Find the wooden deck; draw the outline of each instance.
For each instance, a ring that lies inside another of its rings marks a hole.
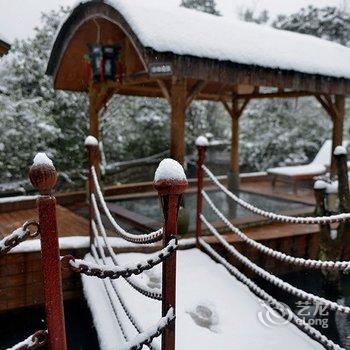
[[[57,214],[59,237],[76,236],[85,236],[89,234],[89,222],[85,219],[66,208],[62,206],[58,205],[57,208]],[[4,213],[0,213],[0,237],[3,237],[9,234],[14,230],[22,225],[26,221],[34,219],[37,220],[37,211],[35,207],[31,209],[20,210]]]
[[[0,312],[43,303],[43,294],[40,252],[28,252],[26,253],[13,253],[1,258],[0,269]],[[299,225],[277,224],[259,221],[257,217],[251,218],[240,223],[247,235],[271,247],[295,256],[317,258],[318,242],[318,227],[314,225]],[[80,215],[87,210],[84,192],[76,192],[71,195],[67,194],[58,194],[57,199],[62,204],[57,206],[59,237],[76,236],[85,236],[89,234],[89,222]],[[301,189],[296,197],[288,187],[277,187],[273,189],[267,178],[255,179],[244,179],[240,185],[243,190],[273,197],[302,202],[309,205],[314,203],[312,189]],[[34,201],[22,203],[14,203],[0,206],[0,237],[7,235],[27,221],[38,217]],[[289,271],[290,267],[269,259],[255,251],[245,244],[235,235],[228,233],[226,236],[228,241],[261,265],[273,272],[281,273]],[[128,222],[129,226],[145,229],[161,225],[148,218],[128,211],[112,203],[110,208],[114,215],[122,222]],[[108,194],[120,199],[152,196],[156,195],[150,183],[140,187],[139,183],[135,189],[130,185],[119,188],[112,188],[107,190]],[[69,271],[63,271],[63,287],[65,299],[74,298],[81,295],[81,287],[80,276]],[[86,254],[87,249],[71,250],[61,251],[61,255],[70,254],[80,258]],[[231,259],[211,235],[205,238],[227,258]],[[219,231],[227,230],[222,223],[217,223]],[[192,179],[189,191],[196,191],[195,184]],[[211,182],[206,182],[208,186],[212,186]],[[136,193],[143,189],[143,194]],[[295,211],[294,215],[303,214]],[[223,177],[222,182],[226,182]],[[202,234],[206,234],[205,229]]]
[[[41,259],[40,252],[29,252],[27,253],[10,253],[1,258],[0,269],[0,312],[18,308],[37,305],[43,303],[43,283]],[[89,225],[88,221],[58,204],[57,208],[58,228],[60,237],[75,236],[85,236],[89,234]],[[6,236],[14,230],[22,225],[26,220],[37,219],[37,212],[35,208],[31,209],[19,210],[0,214],[0,231],[2,236]],[[81,295],[81,287],[80,276],[71,272],[63,270],[62,275],[63,290],[65,299],[75,298]],[[71,254],[77,257],[81,258],[85,255],[87,251],[83,249],[77,250],[65,250],[61,251],[61,255]]]

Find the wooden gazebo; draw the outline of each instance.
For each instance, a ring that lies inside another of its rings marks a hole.
[[[344,96],[350,93],[350,49],[337,44],[309,36],[238,21],[228,18],[215,16],[179,7],[172,7],[163,1],[116,0],[106,3],[99,1],[84,2],[75,7],[58,32],[51,54],[46,74],[53,75],[55,89],[88,92],[90,102],[90,133],[98,138],[98,115],[100,110],[113,94],[158,97],[165,97],[171,106],[171,157],[183,163],[185,152],[185,110],[195,98],[201,100],[222,101],[232,120],[231,171],[238,181],[239,165],[239,118],[250,100],[262,98],[290,98],[314,96],[329,114],[333,122],[333,147],[342,143],[345,100]],[[121,44],[121,55],[125,68],[122,82],[91,82],[86,73],[84,59],[90,43]],[[335,163],[332,158],[332,170]]]
[[[0,57],[4,55],[10,50],[11,46],[7,41],[0,36]]]

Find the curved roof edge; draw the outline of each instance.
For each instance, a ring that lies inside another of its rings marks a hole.
[[[167,28],[170,16],[165,23],[163,18],[159,21],[151,16],[158,11],[153,5],[155,0],[150,0],[150,8],[138,0],[110,0],[106,2],[100,1],[92,1],[80,2],[67,17],[58,32],[53,44],[47,67],[46,74],[56,77],[60,64],[72,37],[78,28],[86,21],[94,17],[104,18],[119,26],[130,39],[147,71],[147,64],[160,60],[169,60],[173,63],[174,75],[192,76],[197,79],[221,81],[223,74],[233,83],[247,83],[253,85],[258,82],[274,83],[270,86],[282,86],[288,88],[310,91],[328,92],[339,94],[350,94],[350,48],[342,47],[340,45],[313,37],[290,32],[273,30],[276,37],[282,32],[282,40],[285,36],[308,42],[314,42],[320,53],[324,43],[326,48],[325,53],[325,61],[332,52],[331,48],[335,47],[345,53],[342,62],[342,71],[348,71],[346,78],[337,74],[330,74],[320,73],[322,66],[312,67],[314,60],[309,57],[305,71],[296,68],[300,66],[299,55],[294,53],[289,59],[290,52],[294,52],[292,46],[287,53],[283,51],[282,60],[287,58],[287,65],[278,66],[278,54],[272,66],[264,65],[263,61],[270,57],[267,49],[261,55],[248,43],[240,48],[243,54],[247,52],[248,57],[247,61],[236,61],[228,56],[217,58],[197,53],[204,45],[195,46],[191,55],[192,45],[196,45],[192,39],[186,42],[185,46],[179,50],[176,46],[177,41],[180,43],[186,33],[181,26],[181,33],[172,35],[171,29]],[[221,25],[214,16],[186,9],[184,13],[190,17],[196,16],[204,22],[213,23],[216,28]],[[240,23],[238,25],[248,29],[248,37],[257,25],[252,28],[250,24]],[[237,23],[223,19],[224,26],[237,25]],[[288,60],[296,59],[296,65],[288,65]],[[232,47],[227,45],[228,54],[232,54]],[[261,64],[255,62],[251,60],[254,55]],[[172,26],[181,20],[177,17]],[[187,23],[187,17],[180,19]],[[147,10],[147,19],[143,16]],[[269,33],[270,29],[261,29]],[[180,9],[182,15],[184,9]],[[221,47],[222,51],[227,47]],[[349,56],[349,60],[344,59]],[[166,28],[163,32],[162,28]]]
[[[102,1],[89,1],[87,2],[81,2],[70,12],[61,25],[54,40],[46,70],[47,75],[55,76],[61,60],[64,54],[70,39],[74,34],[76,29],[80,27],[85,21],[95,17],[102,17],[107,19],[120,26],[120,27],[130,38],[139,54],[142,61],[146,50],[142,45],[136,35],[122,15],[111,5]]]

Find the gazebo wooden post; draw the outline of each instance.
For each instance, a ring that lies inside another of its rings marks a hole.
[[[170,152],[171,158],[177,160],[180,164],[184,165],[185,155],[185,115],[187,103],[187,86],[185,78],[174,78],[172,82],[171,89],[170,99],[171,107],[171,121],[170,140],[171,138],[170,147]]]
[[[340,95],[335,95],[334,107],[335,111],[331,117],[333,122],[332,139],[332,154],[330,172],[331,172],[331,176],[335,176],[337,173],[337,164],[336,159],[334,155],[334,151],[337,145],[342,145],[343,139],[344,124],[345,110],[345,97]]]
[[[230,167],[228,175],[228,188],[232,191],[239,191],[239,119],[250,100],[250,98],[245,98],[242,105],[239,107],[239,99],[235,89],[232,98],[232,102],[230,106],[223,98],[221,101],[227,111],[230,115],[231,119],[231,148],[230,163]]]
[[[239,191],[239,129],[238,100],[234,94],[232,99],[231,120],[231,146],[230,163],[230,167],[228,175],[228,188],[233,191]]]

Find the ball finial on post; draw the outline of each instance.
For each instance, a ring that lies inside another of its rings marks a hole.
[[[180,195],[184,192],[188,185],[188,182],[182,166],[178,162],[172,159],[168,158],[161,161],[155,173],[154,184],[155,189],[157,190],[160,196],[169,195],[173,194],[176,195]]]
[[[38,153],[34,158],[33,164],[30,168],[29,173],[29,177],[32,184],[34,188],[38,189],[38,190],[41,195],[50,195],[57,181],[57,173],[52,161],[47,156],[45,153]]]

